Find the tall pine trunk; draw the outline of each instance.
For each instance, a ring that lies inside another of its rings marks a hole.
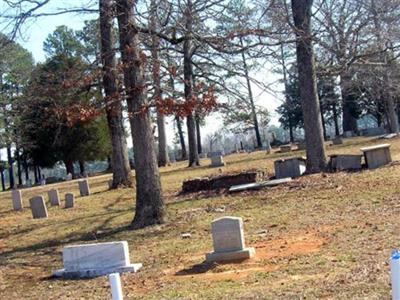
[[[194,101],[193,88],[193,72],[192,57],[193,53],[192,44],[193,9],[191,0],[188,0],[185,12],[185,24],[186,34],[183,47],[184,57],[184,88],[185,100],[188,102]],[[196,128],[195,119],[192,111],[187,115],[187,121],[189,152],[189,167],[197,166],[200,165],[198,151],[197,147]]]
[[[175,116],[177,127],[179,138],[180,143],[181,147],[181,157],[184,161],[185,160],[187,159],[187,153],[185,141],[182,125],[182,121],[179,116]]]
[[[136,207],[135,216],[132,224],[133,228],[141,228],[150,225],[164,223],[166,219],[166,210],[162,195],[162,191],[158,166],[154,147],[154,138],[152,130],[148,105],[146,97],[145,66],[145,55],[139,49],[138,31],[136,27],[134,14],[137,1],[133,0],[116,0],[117,7],[119,34],[120,47],[124,73],[124,80],[133,142],[136,176]]]
[[[9,143],[7,146],[7,156],[9,168],[8,167],[9,179],[9,184],[11,189],[14,188],[15,184],[14,170],[13,163],[13,159],[12,155],[11,146]]]
[[[315,173],[323,171],[326,166],[326,158],[321,118],[320,107],[318,98],[314,57],[312,42],[311,23],[311,9],[313,0],[292,0],[291,4],[297,40],[296,43],[296,50],[299,79],[300,94],[302,105],[306,143],[307,165],[307,171],[310,173]]]
[[[101,55],[103,67],[103,84],[105,95],[107,121],[111,142],[112,150],[111,163],[113,175],[113,179],[112,188],[116,188],[121,186],[132,187],[133,183],[129,161],[125,131],[123,123],[122,106],[122,99],[118,87],[118,74],[116,69],[117,65],[114,47],[115,43],[115,38],[113,32],[113,0],[100,0],[99,4],[100,12]]]
[[[344,70],[340,75],[340,84],[342,103],[342,109],[343,115],[342,122],[343,132],[347,131],[351,131],[356,133],[358,130],[357,121],[357,117],[355,116],[356,104],[354,101],[352,94],[351,87],[352,82],[351,81],[351,76],[349,70]]]

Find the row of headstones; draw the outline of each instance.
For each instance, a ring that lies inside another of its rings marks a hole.
[[[48,214],[46,204],[43,196],[39,195],[34,197],[29,200],[33,218],[35,219],[40,218],[47,218]],[[23,209],[23,203],[22,194],[20,190],[12,190],[12,202],[14,211],[19,211]],[[48,191],[48,195],[49,201],[51,206],[60,206],[60,199],[58,189],[52,189]],[[78,181],[80,193],[82,197],[90,195],[89,183],[87,179]],[[66,209],[74,207],[75,199],[74,194],[70,193],[65,193],[65,207]]]
[[[67,246],[63,250],[63,258],[64,268],[59,270],[54,273],[55,277],[74,278],[95,277],[110,274],[116,272],[135,272],[143,266],[139,263],[131,264],[127,241],[119,241],[115,242],[99,243]],[[214,220],[211,225],[214,251],[206,254],[206,262],[234,261],[239,261],[253,257],[255,254],[255,249],[251,247],[246,247],[244,237],[243,222],[242,218],[227,216]]]

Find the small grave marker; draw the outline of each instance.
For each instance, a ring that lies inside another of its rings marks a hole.
[[[60,204],[59,194],[58,189],[52,189],[48,191],[48,195],[51,206],[59,206]]]
[[[80,192],[80,194],[82,197],[87,196],[91,195],[90,194],[89,182],[88,179],[86,179],[78,181],[79,188]]]
[[[212,156],[211,159],[211,167],[218,167],[225,166],[225,162],[223,160],[222,156]]]
[[[70,193],[66,193],[68,194],[65,194],[65,207],[66,209],[71,208],[75,207],[74,206],[75,199],[74,198],[74,194]]]
[[[23,209],[23,204],[21,191],[19,190],[14,189],[13,191],[12,189],[12,198],[13,208],[15,211],[19,211]]]
[[[235,217],[223,217],[212,221],[212,232],[214,251],[206,254],[206,262],[222,261],[241,260],[251,258],[255,253],[255,248],[246,248],[245,245],[243,229],[243,222],[241,218]]]
[[[47,218],[48,216],[47,210],[43,196],[37,196],[30,199],[30,205],[32,213],[32,215],[34,219],[43,218]]]

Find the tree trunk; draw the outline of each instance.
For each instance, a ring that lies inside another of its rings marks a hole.
[[[187,0],[187,6],[185,12],[185,24],[186,34],[183,47],[184,57],[184,86],[185,100],[188,102],[194,102],[195,98],[193,94],[193,70],[192,61],[191,61],[193,52],[192,45],[192,28],[193,22],[192,9],[193,9],[191,0]],[[189,152],[189,167],[197,166],[200,165],[199,160],[197,145],[195,120],[192,112],[190,112],[187,117],[187,121]]]
[[[288,95],[289,94],[288,89],[287,75],[286,68],[285,58],[284,55],[283,44],[281,44],[281,48],[282,68],[284,82],[285,94],[285,101],[288,108],[290,108],[290,99]],[[292,113],[288,112],[288,116],[289,130],[290,142],[293,143],[294,143],[294,129],[292,123],[291,114]]]
[[[351,131],[356,133],[358,130],[357,121],[357,117],[355,116],[356,104],[353,100],[351,89],[351,75],[347,69],[340,74],[340,84],[342,101],[342,105],[343,117],[342,122],[343,132],[347,131]]]
[[[154,149],[154,139],[146,97],[145,68],[145,55],[138,49],[139,41],[138,31],[136,27],[134,13],[136,6],[136,0],[116,0],[117,8],[120,46],[122,62],[124,66],[124,80],[133,142],[136,176],[136,210],[134,219],[132,223],[133,228],[141,228],[150,225],[164,223],[166,219],[166,210],[162,195],[162,191],[157,161]]]
[[[100,0],[99,4],[100,12],[101,53],[103,68],[103,83],[105,95],[107,121],[112,147],[111,163],[113,174],[113,179],[112,188],[123,187],[132,187],[133,183],[129,161],[128,152],[122,113],[122,98],[118,86],[118,80],[117,65],[114,47],[115,45],[115,38],[113,32],[113,0]]]
[[[39,180],[38,184],[39,183],[41,183],[42,178],[41,169],[38,165],[37,168],[37,172]]]
[[[289,122],[289,130],[290,142],[293,143],[294,143],[294,134],[293,127]]]
[[[327,139],[326,124],[324,116],[324,113],[320,102],[320,112],[322,125],[323,131],[323,136],[324,140],[328,140]]]
[[[246,80],[248,92],[249,102],[250,100],[251,112],[257,142],[257,146],[258,148],[262,148],[262,142],[260,133],[259,128],[258,120],[255,107],[251,84],[248,67],[245,54],[244,52],[241,52],[242,58],[242,62]],[[243,42],[242,38],[240,38],[240,42],[242,47],[243,47]]]
[[[23,166],[25,175],[25,181],[28,182],[30,178],[29,177],[29,170],[28,163],[26,157],[25,157],[23,162]]]
[[[39,179],[37,170],[37,166],[35,164],[33,167],[34,174],[35,184],[38,184],[39,183]]]
[[[8,170],[9,174],[9,184],[11,189],[13,189],[15,185],[15,179],[14,175],[13,160],[12,155],[11,146],[9,143],[7,146],[7,157],[9,166]]]
[[[393,89],[392,77],[389,73],[390,71],[391,63],[387,63],[384,76],[385,79],[386,89],[385,89],[387,109],[389,125],[390,133],[400,134],[399,133],[399,126],[398,115],[397,115],[395,102],[393,98],[393,93],[392,89]],[[389,61],[388,57],[386,57],[386,61]]]
[[[151,42],[152,70],[152,76],[154,89],[154,93],[153,100],[156,104],[158,108],[157,111],[157,120],[158,142],[158,166],[165,166],[169,164],[168,149],[166,134],[164,114],[159,109],[163,104],[160,75],[160,68],[161,66],[159,58],[159,52],[160,42],[159,37],[155,34],[151,34]],[[152,0],[150,4],[150,29],[154,32],[158,29],[157,13],[157,4],[155,0]]]
[[[340,134],[338,118],[337,107],[335,102],[332,107],[333,117],[334,124],[335,130],[335,136],[339,136]]]
[[[74,168],[73,161],[69,160],[65,161],[64,162],[66,168],[66,172],[67,174],[71,174],[74,179],[75,177]]]
[[[311,9],[313,0],[292,0],[291,2],[297,40],[296,43],[296,51],[299,79],[300,94],[301,98],[304,121],[304,126],[306,142],[307,166],[308,173],[315,173],[323,171],[326,166],[326,158],[321,118],[316,82],[316,77],[313,48],[312,44],[311,21]]]
[[[85,162],[81,160],[79,160],[80,175],[81,174],[82,176],[85,172]]]
[[[201,134],[200,121],[200,117],[197,115],[195,115],[196,125],[196,129],[197,145],[197,150],[199,154],[202,153],[202,149]]]
[[[5,181],[4,170],[2,170],[4,169],[0,170],[1,182],[2,187],[2,191],[5,191],[6,190]]]
[[[177,117],[176,115],[176,120],[178,132],[181,147],[182,155],[181,159],[186,160],[187,158],[187,154],[185,140],[183,131],[182,126],[182,122],[178,115]]]
[[[21,160],[20,151],[17,147],[16,152],[17,167],[18,183],[21,187],[23,185],[22,178],[22,171]]]

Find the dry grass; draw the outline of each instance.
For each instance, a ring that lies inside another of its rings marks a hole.
[[[220,173],[220,169],[209,169],[207,160],[202,160],[203,167],[188,169],[184,162],[162,169],[162,180],[168,208],[169,220],[167,224],[134,231],[129,230],[128,226],[133,217],[134,203],[134,190],[107,191],[108,174],[90,179],[93,196],[77,199],[77,207],[71,210],[49,207],[49,218],[45,220],[33,220],[28,207],[22,212],[11,211],[11,196],[9,192],[0,194],[0,299],[110,299],[108,282],[105,277],[88,280],[57,280],[50,278],[52,272],[62,266],[61,250],[67,244],[100,241],[128,240],[132,262],[142,262],[145,266],[139,273],[122,275],[125,299],[286,299],[309,298],[346,299],[390,299],[388,259],[392,249],[399,248],[400,166],[396,164],[376,170],[353,173],[324,174],[305,176],[288,185],[259,191],[235,194],[215,193],[177,196],[184,179]],[[242,216],[245,223],[246,244],[256,247],[257,258],[238,264],[207,265],[203,263],[205,253],[211,250],[210,221],[224,215]],[[255,169],[272,174],[274,160],[284,154],[256,152],[251,154],[239,154],[226,157],[227,166],[221,172]],[[328,147],[329,153],[358,153],[361,146],[381,142],[376,140],[355,138],[340,146]],[[46,192],[48,188],[37,187],[22,191],[26,207],[31,196],[42,194],[47,198]],[[62,195],[66,192],[78,193],[77,183],[73,181],[56,185]],[[391,140],[393,159],[400,160],[400,140]],[[181,239],[183,232],[191,232],[192,239]],[[224,205],[226,210],[223,214],[213,209]]]

